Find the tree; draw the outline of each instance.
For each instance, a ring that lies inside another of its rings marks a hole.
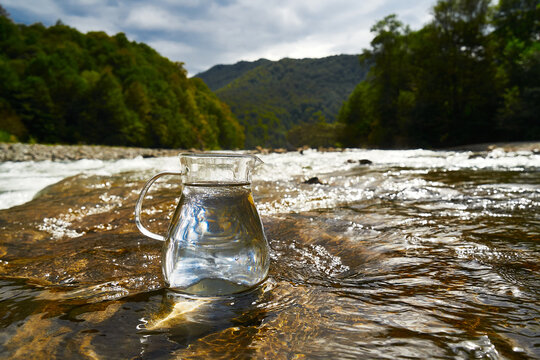
[[[372,87],[371,82],[367,81],[363,81],[357,86],[341,109],[337,120],[344,125],[344,131],[340,134],[339,139],[345,144],[355,146],[364,146],[368,145],[368,140],[371,130],[372,125],[376,120],[376,116],[374,106],[376,93]]]
[[[28,26],[14,24],[4,16],[0,16],[0,116],[0,129],[3,138],[15,135],[21,140],[30,140],[52,142],[171,147],[194,147],[214,149],[226,146],[243,147],[243,134],[236,119],[213,93],[187,78],[187,74],[181,63],[173,63],[146,45],[130,42],[122,32],[112,37],[102,32],[83,34],[59,22],[48,28],[40,24]]]
[[[418,75],[416,85],[418,89],[416,98],[418,109],[415,131],[423,131],[423,124],[429,124],[435,116],[436,127],[430,126],[431,130],[435,130],[431,144],[437,146],[445,146],[487,141],[493,136],[495,125],[493,121],[497,104],[496,70],[487,34],[488,26],[489,0],[449,0],[438,2],[434,9],[434,21],[423,30],[422,43],[415,60],[418,65]]]
[[[342,125],[338,123],[331,124],[326,122],[324,115],[319,111],[314,114],[315,120],[296,126],[287,132],[287,139],[289,144],[296,147],[307,146],[316,148],[321,147],[329,147],[340,146],[338,139],[338,134],[342,129]]]
[[[7,10],[0,5],[0,17],[2,17],[11,21],[11,17]]]
[[[494,29],[493,36],[497,51],[497,58],[500,65],[499,70],[501,81],[504,87],[503,104],[499,109],[497,118],[501,136],[505,136],[509,140],[516,140],[520,139],[537,140],[540,136],[540,13],[540,6],[537,0],[501,0],[496,8],[493,20]]]
[[[343,140],[346,144],[388,147],[396,146],[399,141],[402,128],[399,121],[398,106],[401,93],[411,88],[410,55],[407,42],[411,30],[398,20],[396,15],[389,15],[375,24],[371,30],[375,35],[371,43],[372,50],[364,50],[359,59],[363,65],[371,64],[371,68],[365,81],[358,86],[342,109],[339,115],[340,121],[345,123],[345,131]]]
[[[60,140],[59,134],[63,131],[62,119],[54,118],[53,113],[54,105],[49,92],[47,85],[43,79],[39,77],[29,76],[22,81],[20,89],[15,99],[15,109],[18,115],[20,115],[22,122],[31,134],[45,142],[56,142]]]
[[[362,61],[371,63],[372,67],[366,80],[358,86],[341,109],[339,120],[345,124],[344,142],[348,145],[367,145],[383,147],[397,147],[410,146],[437,147],[487,141],[499,137],[495,116],[502,97],[502,86],[498,78],[500,72],[497,68],[493,41],[490,35],[490,11],[489,0],[440,0],[433,8],[434,20],[419,31],[412,32],[392,15],[376,23],[372,30],[375,35],[369,50],[365,50],[361,56]],[[509,102],[516,103],[516,93],[512,92]]]

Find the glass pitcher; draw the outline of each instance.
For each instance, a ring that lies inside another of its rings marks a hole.
[[[210,154],[180,154],[181,172],[165,172],[157,174],[148,181],[141,192],[135,207],[135,222],[140,231],[148,237],[165,242],[162,249],[162,270],[165,281],[170,288],[188,294],[208,296],[234,294],[248,289],[262,282],[267,276],[269,265],[269,249],[260,218],[253,201],[251,189],[251,171],[262,162],[257,156],[247,155],[210,153]],[[182,191],[180,199],[168,229],[166,236],[153,233],[142,225],[140,215],[144,198],[148,190],[157,179],[165,175],[180,175],[182,179]]]

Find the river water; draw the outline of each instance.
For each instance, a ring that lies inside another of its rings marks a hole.
[[[0,163],[0,228],[0,358],[106,358],[168,359],[203,358],[335,359],[395,358],[508,359],[540,358],[540,154],[529,151],[507,152],[498,149],[488,152],[347,150],[343,152],[316,152],[261,155],[264,164],[254,173],[253,191],[271,249],[270,276],[259,288],[235,296],[216,298],[187,298],[164,288],[160,263],[161,244],[139,234],[133,222],[134,203],[145,180],[158,171],[178,171],[178,158],[139,159],[112,161]],[[153,231],[164,233],[180,192],[179,180],[172,178],[157,184],[146,202],[146,216]],[[303,181],[318,176],[318,183],[308,184]],[[372,164],[360,164],[361,159],[369,159]]]

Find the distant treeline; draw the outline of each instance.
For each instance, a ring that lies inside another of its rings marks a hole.
[[[434,20],[418,31],[412,31],[393,15],[388,16],[374,25],[372,31],[375,36],[369,49],[364,51],[360,57],[363,64],[372,65],[367,78],[358,85],[340,111],[339,122],[345,129],[339,129],[341,144],[348,146],[404,147],[441,147],[490,141],[540,140],[540,2],[536,0],[502,0],[493,8],[488,0],[449,0],[438,2],[433,9]]]
[[[306,142],[313,146],[326,146],[328,139],[324,130],[325,126],[314,126],[319,123],[334,122],[343,103],[361,80],[365,78],[367,67],[360,66],[357,55],[336,55],[318,59],[293,59],[287,58],[276,61],[261,59],[255,62],[239,62],[233,65],[218,65],[196,76],[203,79],[222,101],[226,102],[246,131],[246,147],[254,147],[258,145],[265,147],[299,146]]]
[[[244,144],[244,131],[228,108],[210,91],[201,79],[188,79],[182,63],[171,62],[145,44],[130,42],[122,32],[112,37],[102,32],[81,33],[59,22],[55,26],[46,27],[39,23],[28,26],[13,23],[4,9],[0,8],[0,141],[14,140],[53,143],[80,143],[172,148],[241,148]]]

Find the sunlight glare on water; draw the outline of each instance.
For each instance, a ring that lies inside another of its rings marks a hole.
[[[178,158],[168,158],[52,163],[0,163],[0,197],[4,210],[0,210],[0,354],[21,359],[37,352],[51,358],[381,358],[458,358],[515,359],[540,358],[540,153],[529,151],[508,152],[498,149],[488,152],[348,150],[341,152],[304,151],[260,156],[265,163],[254,172],[252,191],[269,239],[271,263],[268,278],[255,289],[228,297],[204,298],[182,296],[166,288],[161,275],[161,243],[142,237],[133,225],[133,208],[139,192],[147,178],[160,171],[179,171]],[[152,232],[165,233],[181,190],[179,179],[172,177],[155,185],[146,200],[144,216]],[[317,177],[313,184],[304,181]]]

